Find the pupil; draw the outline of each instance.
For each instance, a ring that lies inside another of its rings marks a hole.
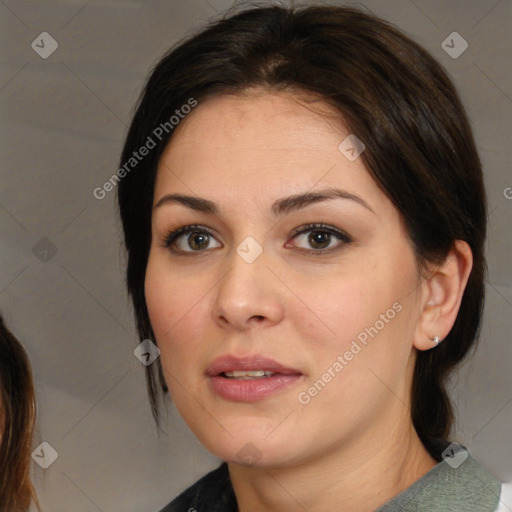
[[[330,234],[329,233],[317,231],[318,232],[311,232],[313,233],[309,236],[309,240],[314,246],[318,244],[322,246],[321,248],[322,248],[329,245],[330,238]]]
[[[189,245],[194,249],[199,249],[207,245],[208,242],[207,235],[203,233],[192,233],[189,237]],[[195,243],[198,239],[202,239],[202,243],[201,241],[197,244]]]

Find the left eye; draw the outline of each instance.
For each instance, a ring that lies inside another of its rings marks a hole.
[[[352,240],[347,234],[335,228],[321,224],[311,224],[298,229],[292,239],[305,238],[308,245],[313,248],[312,250],[307,247],[305,249],[312,252],[320,253],[332,249],[331,242],[335,242],[333,236],[340,242],[333,247],[338,247],[341,245],[350,243]]]

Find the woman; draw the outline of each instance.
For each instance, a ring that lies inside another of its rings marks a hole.
[[[33,501],[40,510],[35,491],[29,477],[31,445],[36,413],[34,389],[30,364],[26,353],[21,344],[6,326],[0,314],[0,472],[0,511],[16,512],[27,511]]]
[[[159,421],[160,391],[167,388],[180,414],[206,448],[225,462],[175,499],[165,510],[230,511],[288,511],[497,510],[502,484],[462,449],[448,441],[454,416],[444,381],[477,341],[484,298],[486,203],[481,167],[468,120],[453,85],[439,64],[423,49],[386,22],[353,8],[317,6],[294,8],[271,6],[252,9],[224,18],[172,49],[155,67],[145,87],[123,148],[118,184],[118,200],[128,254],[127,281],[141,338],[156,340],[161,358],[147,368],[148,389],[155,420]]]

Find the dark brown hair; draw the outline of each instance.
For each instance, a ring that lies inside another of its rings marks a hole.
[[[35,491],[29,477],[32,440],[36,416],[35,394],[31,369],[28,357],[24,349],[18,340],[6,326],[0,314],[0,409],[4,419],[4,428],[0,430],[0,511],[19,512],[28,510],[29,506],[33,501],[40,510]]]
[[[472,250],[473,266],[454,326],[442,344],[432,350],[418,352],[412,387],[412,421],[424,445],[438,461],[442,440],[447,440],[453,420],[453,411],[445,386],[448,375],[463,359],[478,338],[484,299],[485,263],[483,249],[486,232],[486,199],[480,162],[469,122],[456,90],[445,70],[427,51],[389,23],[359,9],[337,6],[279,7],[271,4],[231,13],[173,47],[155,66],[142,93],[127,136],[121,158],[122,166],[155,130],[192,97],[200,103],[210,96],[239,93],[253,87],[290,92],[298,96],[302,92],[312,94],[335,108],[347,129],[365,143],[366,148],[361,156],[371,176],[400,212],[420,268],[443,261],[457,239],[466,241]],[[154,183],[159,159],[173,132],[169,130],[158,145],[118,184],[118,202],[128,256],[126,282],[133,303],[140,339],[154,339],[144,298],[144,280],[151,240],[151,219]],[[147,383],[153,413],[158,425],[159,393],[166,386],[159,361],[147,368]]]

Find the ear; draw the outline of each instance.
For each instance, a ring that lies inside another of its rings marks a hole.
[[[443,264],[431,270],[430,276],[422,282],[421,311],[413,342],[414,347],[420,350],[427,350],[437,346],[432,340],[437,335],[440,342],[448,335],[454,324],[459,310],[463,295],[473,264],[473,258],[470,246],[464,241],[457,239]]]

